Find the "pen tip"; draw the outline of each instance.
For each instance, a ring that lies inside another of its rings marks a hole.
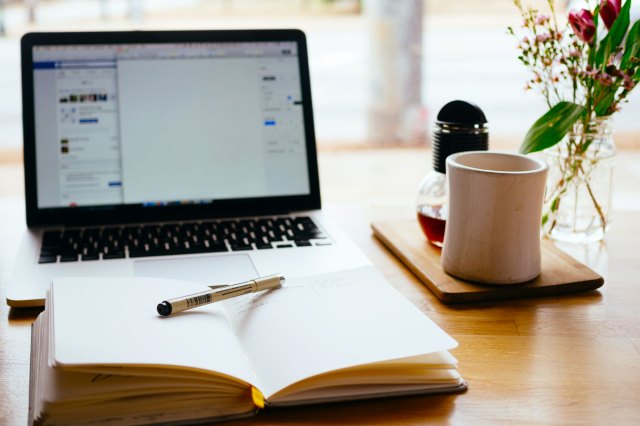
[[[170,315],[172,311],[172,307],[171,304],[166,301],[163,301],[163,302],[157,305],[157,310],[158,314],[162,316],[166,316]]]

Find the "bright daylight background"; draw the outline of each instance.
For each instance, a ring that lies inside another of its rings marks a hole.
[[[312,89],[318,141],[321,148],[373,144],[428,144],[433,121],[440,107],[450,100],[463,99],[475,102],[484,110],[489,121],[492,147],[515,149],[529,126],[545,109],[541,95],[522,91],[527,74],[516,58],[515,41],[504,31],[508,25],[519,26],[520,19],[511,0],[427,0],[411,7],[412,0],[22,0],[0,0],[1,30],[0,46],[0,158],[18,158],[22,144],[19,39],[27,31],[155,29],[299,28],[307,32],[311,67]],[[617,142],[625,146],[640,146],[631,134],[640,130],[640,100],[637,91],[616,120]],[[395,93],[403,90],[420,94],[416,98],[420,104],[403,115],[404,128],[385,129],[399,120],[372,119],[371,111],[376,109],[383,117]],[[401,61],[412,61],[416,77],[410,80],[402,76]],[[413,43],[390,43],[389,34],[414,39]],[[418,10],[423,19],[412,21],[401,14]],[[559,15],[566,16],[566,4],[561,0],[557,5]],[[547,2],[540,0],[522,0],[541,7]]]

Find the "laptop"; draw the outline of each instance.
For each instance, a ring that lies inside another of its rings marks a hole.
[[[13,307],[43,306],[47,286],[54,277],[70,276],[93,277],[143,276],[181,279],[210,285],[236,282],[277,273],[292,277],[363,266],[371,263],[341,231],[322,214],[305,34],[297,30],[237,30],[229,31],[169,31],[29,33],[21,40],[26,218],[27,225],[7,294],[7,303]]]

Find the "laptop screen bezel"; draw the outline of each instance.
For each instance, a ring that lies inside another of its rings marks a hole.
[[[214,30],[192,31],[129,31],[105,32],[27,33],[21,39],[23,111],[24,162],[26,217],[28,227],[97,225],[118,223],[155,222],[241,216],[257,216],[320,209],[321,205],[311,94],[306,37],[302,31],[293,29],[277,30]],[[228,42],[278,42],[291,41],[297,43],[302,99],[308,173],[310,191],[307,195],[280,196],[240,199],[216,200],[207,204],[149,206],[137,205],[81,206],[76,207],[38,208],[35,126],[35,104],[33,58],[33,46],[66,45],[167,43]]]

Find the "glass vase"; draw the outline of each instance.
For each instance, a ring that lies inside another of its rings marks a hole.
[[[560,143],[544,151],[546,160],[550,166],[546,191],[542,222],[544,234],[554,240],[578,243],[588,243],[602,240],[611,223],[611,205],[613,186],[613,175],[616,149],[612,135],[612,121],[610,117],[599,117],[587,123],[580,122],[575,124],[573,128]]]

